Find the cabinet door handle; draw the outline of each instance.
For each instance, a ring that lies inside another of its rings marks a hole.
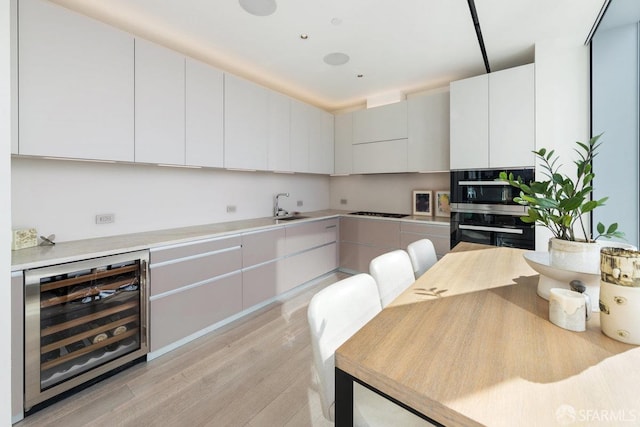
[[[334,225],[330,225],[325,227],[326,229],[335,228],[336,228],[336,227],[335,223]]]

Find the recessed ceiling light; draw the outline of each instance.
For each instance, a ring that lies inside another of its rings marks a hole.
[[[348,62],[350,58],[349,57],[349,56],[343,53],[339,52],[335,52],[327,55],[323,59],[325,63],[336,66],[338,65],[342,65]]]
[[[337,17],[336,17],[331,20],[331,22],[332,24],[338,26],[336,25],[340,25],[342,23],[342,19],[341,19]]]
[[[239,0],[240,6],[247,12],[253,15],[258,16],[267,16],[272,14],[276,11],[277,5],[275,0]]]
[[[309,36],[307,36],[309,35],[304,33],[300,35],[300,38],[304,40],[307,40]]]

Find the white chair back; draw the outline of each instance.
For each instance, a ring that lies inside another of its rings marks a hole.
[[[323,414],[329,420],[334,421],[335,387],[335,363],[334,354],[337,348],[346,341],[377,314],[382,310],[375,281],[369,274],[360,274],[344,279],[325,288],[312,297],[308,307],[308,320],[310,328],[314,363],[320,382],[320,392]]]
[[[385,307],[413,283],[415,280],[413,269],[409,256],[404,250],[396,250],[381,255],[371,260],[369,268],[370,274],[375,280],[377,284],[382,307]]]
[[[422,275],[437,262],[437,255],[432,241],[428,239],[422,239],[408,244],[407,251],[413,267],[414,274],[416,279]]]

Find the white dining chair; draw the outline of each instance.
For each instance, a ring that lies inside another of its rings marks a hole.
[[[395,250],[381,255],[373,259],[370,263],[369,272],[376,282],[378,289],[382,306],[385,307],[412,284],[415,280],[413,268],[411,261],[406,251],[402,250]]]
[[[432,241],[428,239],[420,239],[408,245],[407,252],[410,258],[413,268],[415,279],[419,278],[423,274],[437,262],[437,255]]]
[[[312,297],[307,312],[311,336],[314,365],[318,377],[323,414],[330,422],[335,420],[335,361],[334,357],[336,349],[346,341],[382,310],[375,281],[370,275],[363,273],[344,279],[325,288]],[[427,426],[432,425],[390,401],[354,382],[354,426]]]

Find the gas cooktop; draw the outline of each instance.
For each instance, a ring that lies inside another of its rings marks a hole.
[[[375,212],[363,211],[360,211],[356,212],[349,213],[352,215],[369,216],[376,217],[397,218],[402,218],[407,216],[409,215],[403,214],[391,213]]]

